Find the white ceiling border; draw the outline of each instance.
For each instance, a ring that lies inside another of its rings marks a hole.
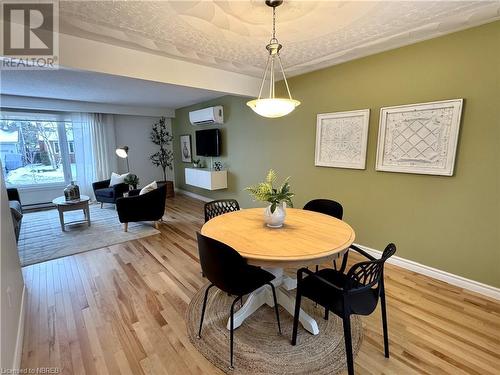
[[[0,97],[0,108],[40,110],[45,110],[65,112],[82,112],[95,113],[114,114],[144,116],[151,116],[155,117],[160,116],[171,118],[175,118],[175,110],[168,108],[156,108],[133,106],[113,104],[98,103],[81,101],[45,98],[31,97],[12,95],[2,95]]]
[[[91,71],[171,84],[215,91],[227,94],[246,96],[257,96],[261,80],[255,77],[171,58],[131,49],[64,34],[60,34],[59,38],[60,52],[59,65],[73,69]]]

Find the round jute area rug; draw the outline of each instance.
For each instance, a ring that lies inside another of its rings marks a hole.
[[[194,295],[189,305],[187,313],[187,328],[190,341],[211,363],[226,373],[261,375],[278,374],[313,374],[317,375],[338,373],[347,367],[346,360],[342,320],[331,313],[328,321],[323,319],[324,310],[303,297],[302,308],[317,321],[320,333],[314,336],[299,326],[297,346],[290,345],[293,320],[292,316],[280,306],[280,314],[282,335],[279,335],[274,309],[266,305],[261,307],[238,328],[234,331],[234,370],[229,370],[229,332],[226,327],[230,312],[230,307],[234,298],[215,288],[210,289],[201,339],[197,339],[197,335],[204,293],[208,284]],[[352,315],[351,320],[353,351],[356,356],[363,337],[361,318]]]

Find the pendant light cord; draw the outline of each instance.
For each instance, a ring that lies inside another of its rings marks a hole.
[[[276,20],[276,7],[273,7],[273,25],[272,40],[276,40],[275,34],[276,34],[275,26]]]
[[[270,88],[269,97],[274,99],[275,97],[275,73],[274,71],[275,67],[274,63],[275,61],[274,56],[271,56],[271,75]],[[276,31],[275,27],[276,17],[276,7],[273,7],[273,27],[272,42],[277,42],[277,40],[275,36]]]
[[[270,70],[269,76],[270,80],[269,85],[269,98],[275,98],[275,75],[274,71],[275,67],[275,58],[276,58],[285,83],[285,85],[289,98],[292,99],[289,87],[283,67],[280,55],[277,53],[274,57],[271,53],[268,58],[259,92],[258,99],[261,99],[262,95],[263,88],[266,81],[268,69]],[[270,42],[271,43],[275,42],[278,43],[276,36],[276,7],[273,7],[273,21],[272,38]]]

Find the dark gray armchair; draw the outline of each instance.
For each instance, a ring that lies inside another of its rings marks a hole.
[[[124,224],[124,228],[125,232],[128,231],[128,222],[151,221],[155,222],[155,227],[157,228],[157,223],[164,215],[166,199],[166,185],[161,185],[156,189],[142,195],[139,195],[140,190],[131,190],[128,197],[122,197],[116,200],[116,205],[117,211],[120,222]]]
[[[124,193],[129,191],[129,185],[124,183],[117,184],[111,187],[110,186],[110,179],[92,183],[94,193],[97,201],[101,203],[101,209],[104,203],[111,203],[115,204],[117,199],[123,196]]]

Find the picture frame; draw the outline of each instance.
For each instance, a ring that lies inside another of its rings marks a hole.
[[[370,109],[317,114],[316,134],[315,157],[315,166],[360,169],[366,169],[366,155],[369,125]]]
[[[193,162],[192,161],[192,156],[191,139],[191,135],[187,134],[189,135],[181,135],[180,138],[180,146],[181,156],[182,162],[189,163]]]
[[[381,171],[448,176],[453,176],[463,103],[463,99],[448,100],[380,108],[380,115],[378,141],[376,161],[376,170]]]

